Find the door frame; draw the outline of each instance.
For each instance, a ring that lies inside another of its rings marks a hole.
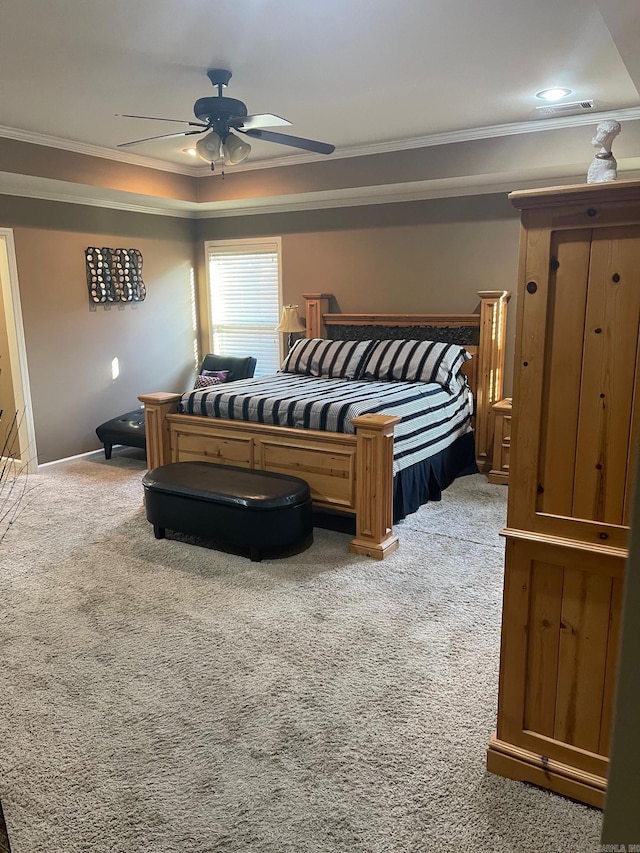
[[[11,374],[14,391],[16,409],[19,413],[18,422],[18,435],[22,458],[21,463],[22,469],[27,473],[37,473],[37,453],[24,333],[13,230],[9,228],[0,227],[0,281],[4,303]]]

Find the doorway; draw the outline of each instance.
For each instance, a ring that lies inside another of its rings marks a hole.
[[[13,230],[0,227],[0,305],[2,309],[0,316],[0,375],[2,399],[0,406],[4,411],[0,426],[4,455],[9,455],[19,463],[20,469],[26,473],[35,473],[37,469],[37,456],[22,317]],[[5,437],[10,429],[9,438],[5,443]]]

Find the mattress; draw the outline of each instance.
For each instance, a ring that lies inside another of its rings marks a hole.
[[[473,406],[472,396],[464,376],[460,376],[455,394],[432,383],[344,380],[284,373],[212,386],[187,392],[182,396],[178,411],[186,414],[332,432],[355,433],[351,419],[367,413],[394,415],[402,419],[394,431],[394,473],[436,454],[470,431]]]

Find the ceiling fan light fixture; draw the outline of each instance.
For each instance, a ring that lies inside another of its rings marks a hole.
[[[198,157],[208,163],[222,162],[226,165],[235,165],[244,161],[251,151],[251,146],[246,142],[232,133],[228,133],[224,141],[217,131],[214,130],[202,137],[196,142],[195,149]]]
[[[209,69],[206,74],[218,91],[217,95],[198,99],[193,106],[196,121],[150,116],[125,114],[129,118],[174,122],[194,129],[187,129],[174,133],[166,133],[118,144],[118,147],[126,147],[159,139],[196,135],[200,137],[195,144],[195,156],[210,164],[213,171],[215,162],[224,164],[235,165],[245,161],[251,152],[250,144],[229,131],[236,128],[245,136],[326,155],[332,154],[335,150],[335,145],[296,136],[272,131],[265,128],[292,124],[287,119],[268,113],[249,115],[245,104],[236,99],[223,96],[222,92],[231,78],[231,71],[224,69]],[[190,149],[182,149],[186,153],[191,153]]]
[[[197,140],[195,148],[198,156],[207,163],[212,163],[221,159],[221,149],[222,141],[220,136],[216,131],[212,131]]]
[[[240,163],[247,159],[251,151],[251,147],[246,141],[231,133],[229,133],[223,144],[222,148],[224,156],[224,163],[228,165],[235,165]]]

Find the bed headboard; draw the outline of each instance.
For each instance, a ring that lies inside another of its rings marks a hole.
[[[481,291],[479,312],[470,314],[333,314],[328,311],[331,294],[319,293],[303,293],[306,306],[306,336],[310,338],[325,338],[342,340],[401,339],[442,341],[464,346],[473,357],[463,368],[475,397],[476,405],[475,428],[476,456],[481,472],[490,470],[493,441],[493,404],[503,398],[504,352],[507,306],[511,294],[506,291]]]

